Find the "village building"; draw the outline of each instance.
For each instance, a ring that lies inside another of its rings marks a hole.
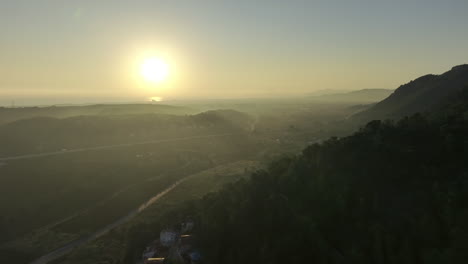
[[[149,244],[142,255],[143,263],[146,264],[157,264],[175,261],[178,263],[195,264],[200,263],[201,259],[201,253],[193,248],[194,242],[193,236],[191,232],[195,225],[194,221],[189,219],[181,223],[177,224],[175,229],[171,228],[167,228],[161,231],[159,239],[156,240]]]

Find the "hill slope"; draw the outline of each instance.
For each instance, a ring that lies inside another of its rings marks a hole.
[[[430,110],[438,105],[442,104],[468,84],[468,64],[453,67],[451,70],[440,75],[433,75],[431,74],[420,77],[408,83],[401,86],[390,96],[369,109],[355,115],[354,120],[367,121],[375,119],[391,119],[400,118],[404,116],[413,114],[417,112],[424,112]]]

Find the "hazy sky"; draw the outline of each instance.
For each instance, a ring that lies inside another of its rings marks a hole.
[[[8,100],[23,101],[34,99],[56,98],[56,100],[75,101],[106,98],[141,99],[151,96],[161,96],[166,98],[207,96],[214,97],[240,97],[293,94],[325,89],[392,88],[426,73],[441,73],[456,65],[468,62],[468,0],[462,0],[394,0],[390,1],[368,0],[318,1],[194,0],[188,1],[166,0],[90,1],[44,0],[0,0],[0,105]],[[142,59],[150,54],[162,57],[170,64],[171,73],[167,83],[156,85],[148,85],[139,80],[135,70]]]

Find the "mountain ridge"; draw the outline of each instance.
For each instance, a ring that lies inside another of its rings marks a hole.
[[[461,64],[453,67],[448,71],[439,75],[431,74],[426,74],[398,87],[390,96],[368,109],[354,115],[353,118],[359,121],[369,121],[373,119],[396,119],[419,112],[426,112],[447,101],[458,92],[468,85],[468,64]]]
[[[393,91],[392,89],[374,88],[366,88],[368,89],[363,89],[343,92],[339,92],[320,95],[314,95],[307,98],[318,101],[335,102],[339,102],[362,103],[371,103],[378,102],[384,99],[390,95]]]

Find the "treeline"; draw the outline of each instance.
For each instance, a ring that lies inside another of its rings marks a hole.
[[[430,114],[417,114],[398,121],[373,121],[351,136],[343,138],[332,138],[322,144],[312,145],[303,150],[302,155],[286,157],[274,163],[266,170],[254,173],[250,179],[227,185],[224,189],[190,205],[186,213],[196,217],[198,225],[197,234],[205,263],[446,263],[466,263],[468,255],[468,94],[465,90],[454,103]]]

